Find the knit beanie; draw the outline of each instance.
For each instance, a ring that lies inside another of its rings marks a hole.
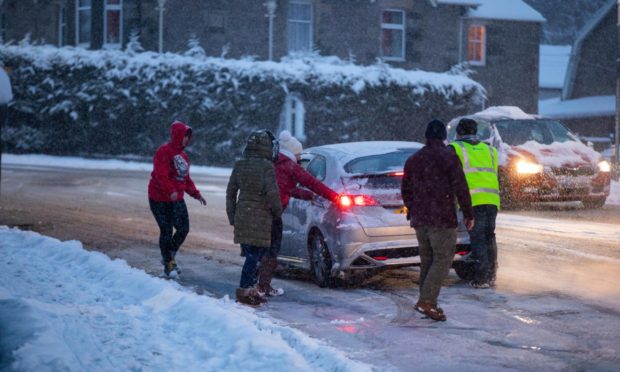
[[[444,123],[439,120],[435,119],[428,123],[425,134],[426,139],[434,139],[445,140],[447,137],[447,133],[446,128]]]
[[[289,151],[295,155],[297,155],[301,153],[303,149],[302,144],[294,137],[292,135],[289,131],[285,130],[280,133],[279,138],[280,147]]]

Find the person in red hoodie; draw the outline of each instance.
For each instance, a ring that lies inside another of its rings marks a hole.
[[[149,206],[160,229],[159,243],[164,269],[164,273],[168,276],[180,274],[180,270],[177,265],[175,259],[176,254],[184,241],[189,231],[189,218],[187,208],[184,199],[185,192],[197,200],[204,206],[206,202],[197,189],[189,174],[190,163],[189,158],[183,150],[190,143],[192,136],[192,128],[182,122],[176,120],[171,126],[170,141],[160,146],[154,156],[153,169],[148,187]]]
[[[282,131],[278,140],[280,147],[278,158],[275,163],[276,177],[283,211],[287,207],[291,197],[306,200],[311,200],[317,194],[322,197],[333,202],[337,201],[339,195],[314,177],[298,164],[303,149],[301,143],[287,131]],[[281,296],[284,292],[282,288],[275,289],[270,285],[277,265],[277,258],[281,245],[283,230],[282,217],[273,217],[271,236],[271,246],[263,255],[260,262],[258,287],[258,291],[269,296]],[[298,188],[298,184],[310,190]]]

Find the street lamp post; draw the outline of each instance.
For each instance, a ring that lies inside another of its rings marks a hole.
[[[268,42],[268,58],[270,61],[273,60],[273,21],[275,17],[275,13],[277,6],[276,0],[268,0],[263,4],[267,7],[267,12],[266,17],[270,18],[269,19]]]
[[[158,49],[159,53],[163,53],[163,33],[164,19],[163,21],[164,12],[165,8],[164,8],[166,0],[158,0],[159,22],[159,36]]]

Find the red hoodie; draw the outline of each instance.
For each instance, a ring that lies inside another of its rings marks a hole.
[[[155,154],[153,163],[153,169],[148,187],[148,191],[149,199],[160,202],[171,202],[170,196],[173,192],[177,192],[177,201],[183,200],[184,191],[194,198],[199,199],[201,194],[196,188],[189,174],[190,162],[188,156],[183,150],[183,139],[189,130],[191,135],[191,128],[187,125],[176,120],[171,127],[171,134],[169,142],[159,147]]]
[[[331,201],[336,201],[339,195],[314,177],[294,161],[285,155],[280,153],[275,163],[276,171],[276,178],[278,185],[282,206],[284,210],[287,206],[291,196],[299,199],[308,200],[312,198],[313,194],[307,190],[299,189],[297,186],[298,183],[306,187],[315,193]]]

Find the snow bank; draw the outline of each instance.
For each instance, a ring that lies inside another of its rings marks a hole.
[[[0,321],[3,348],[0,369],[35,370],[107,371],[116,370],[174,370],[339,371],[370,371],[372,367],[347,359],[343,353],[310,338],[299,331],[275,324],[273,320],[226,299],[217,299],[189,292],[175,282],[151,277],[119,260],[112,261],[102,253],[85,251],[79,241],[62,242],[34,233],[0,227],[0,243],[3,268],[0,272]]]

